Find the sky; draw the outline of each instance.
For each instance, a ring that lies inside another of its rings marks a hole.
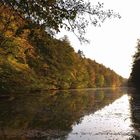
[[[102,64],[110,68],[120,75],[124,77],[125,78],[129,78],[130,72],[131,72],[132,58],[133,55],[136,50],[137,41],[140,37],[140,2],[139,0],[98,0],[99,2],[103,2],[104,4],[104,9],[111,9],[120,14],[122,18],[120,19],[115,18],[109,19],[108,19],[103,23],[101,27],[99,27],[89,26],[86,35],[90,42],[90,44],[82,44],[82,46],[74,34],[70,33],[64,31],[59,34],[59,36],[63,35],[67,35],[69,39],[72,46],[75,49],[76,53],[79,49],[83,51],[86,57],[97,61],[97,62]]]

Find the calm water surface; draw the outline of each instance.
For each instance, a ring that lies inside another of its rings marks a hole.
[[[126,89],[88,89],[84,90],[54,91],[34,93],[15,94],[17,95],[12,94],[5,96],[0,96],[0,140],[140,140],[140,94],[136,94]]]

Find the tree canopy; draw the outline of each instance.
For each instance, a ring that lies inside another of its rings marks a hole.
[[[130,85],[136,87],[136,88],[140,88],[140,40],[138,40],[136,48],[137,49],[133,57],[132,71],[130,75],[129,82]]]
[[[66,30],[74,32],[80,41],[84,41],[85,40],[84,36],[87,24],[92,24],[95,26],[99,25],[107,18],[113,17],[117,17],[121,18],[119,14],[115,14],[112,10],[104,10],[103,5],[103,3],[99,3],[99,1],[97,4],[93,5],[89,2],[87,2],[83,0],[1,0],[0,5],[0,6],[4,5],[8,6],[18,13],[21,16],[27,19],[31,22],[31,21],[36,24],[38,24],[45,28],[48,32],[49,33],[55,32],[55,33],[60,31],[60,28],[65,28]],[[86,17],[88,18],[86,20],[85,16]]]

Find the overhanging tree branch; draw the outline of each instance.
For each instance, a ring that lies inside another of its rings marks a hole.
[[[92,6],[90,2],[86,2],[83,0],[1,0],[0,4],[3,4],[8,6],[15,10],[23,19],[23,17],[27,19],[29,20],[27,21],[32,21],[32,23],[39,24],[42,26],[46,27],[48,29],[53,32],[54,31],[59,32],[60,28],[67,27],[67,29],[71,31],[77,36],[80,41],[81,42],[85,40],[84,35],[87,27],[89,23],[94,25],[95,26],[99,25],[104,22],[107,18],[114,17],[120,18],[120,15],[115,13],[111,10],[105,10],[103,9],[103,5],[102,3],[98,3]],[[87,15],[89,15],[89,20],[86,19]]]

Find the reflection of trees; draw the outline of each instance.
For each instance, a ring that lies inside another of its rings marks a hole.
[[[139,93],[140,91],[134,90],[130,90],[132,91],[128,91],[131,93],[131,97],[130,101],[131,109],[132,118],[133,126],[134,127],[136,131],[135,130],[135,135],[133,136],[135,140],[136,139],[140,139],[140,94]]]
[[[62,135],[67,135],[72,129],[72,125],[75,123],[80,123],[81,118],[86,114],[94,113],[96,111],[111,103],[117,98],[121,96],[121,92],[119,91],[111,90],[107,89],[109,90],[84,90],[62,91],[56,91],[48,93],[41,93],[37,95],[24,95],[14,96],[7,100],[2,100],[0,104],[0,137],[2,137],[6,132],[6,135],[13,135],[18,136],[23,135],[23,136],[32,130],[33,137],[35,132],[39,132],[40,131],[44,133],[41,134],[47,134],[44,136],[48,136],[47,132],[49,132],[49,136],[55,134],[52,132],[58,132],[58,134],[60,134],[59,132],[66,132]],[[35,130],[39,130],[39,131],[35,131]]]

